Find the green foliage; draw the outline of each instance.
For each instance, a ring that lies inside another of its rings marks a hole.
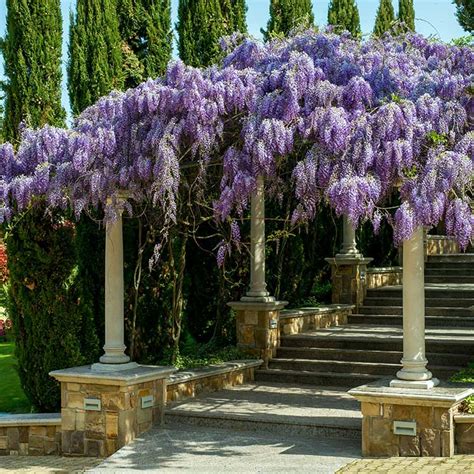
[[[474,2],[471,0],[453,0],[456,6],[456,13],[458,21],[465,31],[472,33],[474,33]]]
[[[360,20],[358,8],[355,0],[331,0],[328,9],[328,24],[334,26],[336,32],[348,31],[355,37],[360,37],[361,33]]]
[[[399,0],[398,18],[400,22],[404,24],[409,30],[415,31],[415,13],[414,9],[413,0]]]
[[[69,40],[68,88],[72,110],[75,116],[99,98],[114,89],[122,89],[124,85],[123,57],[117,12],[117,5],[115,0],[77,0],[76,13],[71,15],[71,22]]]
[[[455,382],[467,384],[474,384],[474,363],[470,363],[466,369],[463,369],[452,376],[450,380],[451,382]],[[467,413],[474,414],[474,395],[471,395],[462,402],[460,406],[460,411]]]
[[[374,35],[380,37],[392,27],[395,20],[395,14],[394,9],[392,4],[392,0],[380,0],[380,3],[377,12],[374,29]]]
[[[449,140],[449,137],[444,133],[439,133],[434,130],[432,130],[426,134],[426,138],[428,142],[429,146],[437,146],[444,145],[448,144]]]
[[[0,412],[15,413],[27,413],[31,412],[32,408],[30,403],[22,389],[19,378],[18,373],[17,361],[14,355],[15,346],[13,342],[0,343]]]
[[[173,365],[178,369],[187,369],[203,367],[212,364],[218,364],[233,360],[251,359],[254,358],[244,353],[235,347],[235,345],[231,346],[219,347],[213,344],[204,344],[196,342],[192,337],[188,335],[181,345],[179,354],[175,356],[175,360],[172,364],[172,354],[168,351],[159,362],[160,365]]]
[[[42,205],[30,209],[13,222],[6,235],[10,284],[8,299],[8,313],[13,322],[20,379],[22,387],[33,406],[40,411],[54,411],[59,408],[60,398],[59,385],[48,375],[51,370],[83,365],[95,361],[98,355],[98,343],[92,318],[92,314],[83,307],[76,290],[77,272],[72,244],[73,228],[62,218],[60,213],[45,215]]]
[[[474,35],[472,34],[470,35],[466,35],[452,40],[451,43],[456,46],[461,47],[467,46],[474,47]]]
[[[117,9],[119,16],[119,29],[122,40],[122,50],[124,65],[126,87],[134,87],[147,78],[154,78],[164,73],[171,57],[173,36],[171,29],[171,9],[170,0],[117,0]]]
[[[237,30],[246,32],[245,14],[246,8],[245,1],[241,0],[180,0],[178,8],[178,22],[176,26],[178,33],[178,49],[180,58],[187,64],[193,66],[208,66],[218,61],[223,56],[218,40],[223,36],[228,35]]]
[[[4,58],[6,82],[2,84],[5,94],[5,118],[3,126],[3,133],[6,140],[16,143],[19,137],[18,125],[22,122],[29,126],[37,127],[47,123],[60,126],[64,125],[65,113],[61,105],[61,56],[62,22],[59,0],[7,0],[6,37],[1,40],[0,47]]]
[[[293,29],[301,25],[308,27],[314,25],[314,16],[312,10],[311,0],[270,0],[270,18],[267,25],[267,30],[262,30],[265,40],[271,39],[274,36],[282,35],[285,36]]]

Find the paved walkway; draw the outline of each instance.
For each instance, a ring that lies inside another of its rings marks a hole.
[[[317,439],[309,437],[297,437],[273,433],[258,433],[206,427],[168,426],[164,429],[153,429],[130,445],[117,452],[97,467],[90,470],[89,473],[167,472],[189,471],[195,473],[322,473],[332,474],[341,467],[360,456],[360,442],[356,440]]]
[[[36,474],[51,473],[81,473],[99,464],[102,460],[94,458],[60,457],[61,456],[0,456],[0,474],[9,473],[32,473]]]

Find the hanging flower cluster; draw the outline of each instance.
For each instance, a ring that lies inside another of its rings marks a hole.
[[[42,197],[50,207],[71,207],[77,215],[91,207],[103,206],[106,219],[113,219],[121,205],[131,212],[130,200],[149,201],[163,212],[166,223],[176,220],[176,204],[182,171],[193,164],[205,175],[206,167],[217,160],[222,164],[221,195],[214,205],[216,218],[224,220],[247,209],[258,176],[263,176],[271,189],[278,190],[282,160],[294,160],[293,177],[298,205],[292,214],[295,223],[313,219],[322,200],[327,201],[339,215],[347,215],[355,226],[362,220],[371,220],[377,230],[383,217],[393,224],[396,243],[409,238],[416,227],[435,225],[444,218],[447,230],[464,248],[473,237],[474,219],[470,205],[474,172],[474,49],[444,45],[415,34],[358,42],[347,34],[307,31],[284,40],[278,39],[265,44],[235,35],[222,43],[230,51],[221,66],[202,70],[184,66],[181,62],[171,63],[165,76],[123,93],[113,92],[82,113],[69,130],[46,127],[35,131],[25,130],[18,152],[8,144],[0,146],[0,222],[25,208],[37,197]],[[397,186],[402,204],[392,217],[380,204]],[[117,199],[125,191],[128,200]],[[306,155],[293,158],[302,149]],[[233,223],[232,234],[239,234]]]

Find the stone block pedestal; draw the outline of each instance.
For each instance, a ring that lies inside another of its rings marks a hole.
[[[258,357],[264,361],[264,366],[267,366],[270,359],[275,356],[277,348],[279,344],[279,313],[288,303],[284,301],[256,302],[245,301],[229,302],[228,304],[236,311],[237,339],[237,347],[247,354]]]
[[[363,417],[362,432],[362,454],[367,457],[412,456],[447,457],[454,456],[454,442],[455,428],[453,416],[456,408],[460,402],[472,393],[473,389],[445,383],[431,389],[405,389],[388,387],[389,380],[383,380],[352,389],[348,392],[361,402],[361,408]]]
[[[61,383],[61,437],[62,453],[66,455],[77,455],[97,457],[109,456],[130,442],[139,434],[149,429],[154,424],[162,424],[166,395],[166,378],[175,371],[175,367],[138,366],[132,369],[107,373],[99,373],[91,370],[91,366],[84,366],[50,372],[50,375]]]
[[[332,304],[352,304],[358,307],[362,305],[366,292],[366,279],[367,265],[374,259],[370,258],[356,257],[338,255],[334,258],[328,258],[324,259],[331,265],[332,297]]]

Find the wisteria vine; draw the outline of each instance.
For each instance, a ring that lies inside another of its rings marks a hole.
[[[444,219],[447,232],[465,248],[474,235],[474,217],[471,205],[474,176],[474,49],[435,42],[416,34],[363,41],[354,40],[350,36],[309,30],[286,39],[278,39],[264,44],[238,35],[222,40],[228,53],[221,66],[204,69],[189,68],[179,61],[171,63],[165,75],[123,93],[113,92],[83,112],[70,129],[48,127],[24,131],[17,151],[9,143],[0,146],[0,223],[39,200],[51,207],[71,208],[77,217],[90,208],[104,207],[106,219],[114,219],[121,205],[131,214],[131,201],[148,201],[163,213],[163,229],[175,221],[181,173],[192,165],[204,176],[209,165],[218,163],[222,168],[221,194],[214,204],[215,217],[222,221],[243,215],[259,175],[265,178],[268,190],[279,190],[281,164],[293,160],[293,182],[298,204],[292,213],[295,224],[313,219],[321,202],[328,202],[339,215],[347,215],[354,225],[369,219],[377,230],[383,218],[393,225],[396,244],[408,238],[418,226],[434,226]],[[401,204],[393,214],[383,207],[384,199],[398,188]],[[240,234],[234,221],[231,235]],[[125,192],[129,199],[117,199]]]

